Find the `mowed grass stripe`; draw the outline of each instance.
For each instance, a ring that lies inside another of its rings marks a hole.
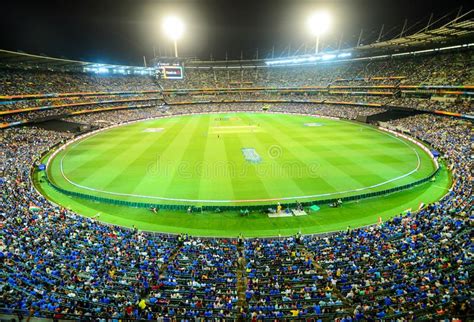
[[[280,143],[275,137],[272,132],[268,130],[269,122],[264,118],[258,117],[253,120],[247,116],[243,116],[247,122],[257,121],[258,123],[266,125],[268,131],[259,132],[254,135],[250,134],[242,137],[242,142],[244,139],[247,146],[255,149],[262,159],[262,163],[256,164],[255,167],[258,176],[264,178],[263,183],[268,194],[274,198],[290,197],[300,195],[304,193],[291,177],[291,175],[280,160],[274,159],[270,156],[270,148],[279,145]],[[291,194],[287,193],[291,190]]]
[[[161,196],[172,198],[177,198],[196,199],[198,184],[195,180],[194,173],[195,159],[193,155],[197,150],[199,145],[203,143],[198,137],[203,135],[202,128],[203,117],[192,116],[184,129],[179,137],[169,143],[167,147],[162,153],[164,159],[168,169],[167,176],[162,178],[161,187],[162,185]],[[168,155],[173,158],[168,159]]]
[[[331,154],[331,149],[330,148],[333,144],[326,145],[321,149],[319,135],[315,136],[315,132],[319,134],[320,132],[327,133],[327,131],[334,131],[331,127],[335,122],[331,120],[326,120],[323,127],[306,127],[301,123],[295,124],[295,128],[298,128],[304,135],[304,140],[297,140],[299,145],[301,141],[307,150],[301,149],[301,145],[295,148],[295,153],[301,154],[301,150],[306,151],[311,155],[307,158],[314,160],[314,165],[318,165],[313,172],[313,177],[317,178],[316,184],[311,186],[314,192],[310,194],[320,194],[328,191],[321,191],[321,184],[323,183],[327,186],[332,186],[332,192],[341,191],[340,187],[337,186],[337,174],[345,175],[347,180],[349,180],[352,185],[348,185],[346,180],[346,187],[348,186],[352,187],[356,183],[344,169],[339,169],[343,171],[333,172],[332,168],[329,172],[327,170],[328,166],[335,168],[331,162],[321,162],[321,160],[326,160]],[[290,136],[293,134],[285,128],[283,131],[286,135]],[[330,177],[327,177],[327,173],[331,173]],[[342,138],[335,140],[337,141],[344,138]],[[346,160],[343,164],[347,164]],[[318,121],[321,119],[315,119]]]
[[[366,130],[373,132],[373,146],[379,142],[377,151],[381,151],[377,154],[371,153],[366,153],[367,157],[373,158],[374,160],[378,161],[381,173],[386,174],[390,179],[389,174],[393,173],[392,177],[400,176],[397,173],[405,174],[415,169],[418,164],[418,158],[420,158],[420,164],[417,171],[406,177],[396,181],[393,185],[399,185],[411,182],[415,179],[420,179],[425,177],[433,172],[435,168],[430,156],[414,143],[401,138],[397,138],[385,132],[372,128],[366,127]],[[384,134],[382,136],[378,134]]]
[[[266,131],[260,132],[255,135],[248,135],[250,146],[255,148],[261,155],[263,162],[255,166],[260,169],[259,172],[265,179],[267,190],[273,197],[291,197],[304,195],[306,187],[302,187],[296,179],[303,173],[306,173],[307,165],[295,155],[288,153],[285,147],[293,145],[292,139],[286,141],[284,147],[274,134],[278,132],[278,126],[270,119],[263,117],[257,117],[255,121],[265,126]],[[246,118],[250,123],[253,119],[246,116]],[[281,156],[287,156],[286,160]],[[278,155],[281,151],[283,155]],[[291,194],[287,193],[291,190]]]
[[[226,147],[225,135],[210,134],[208,130],[207,138],[203,150],[199,187],[198,199],[208,199],[211,197],[220,196],[227,199],[232,200],[236,199],[234,193],[232,182],[232,176],[236,175],[237,163],[233,160],[228,158]],[[222,126],[229,121],[219,121],[219,116],[213,115],[208,115],[208,123],[209,129],[214,126]]]
[[[151,160],[146,165],[147,170],[146,175],[142,177],[140,182],[135,188],[135,194],[150,196],[167,197],[167,187],[175,172],[179,168],[180,164],[174,159],[169,157],[182,150],[181,149],[180,144],[181,136],[188,137],[187,133],[196,121],[188,116],[182,116],[177,124],[170,131],[172,135],[160,139],[155,143],[153,151],[148,151],[143,154],[143,157]],[[146,199],[149,201],[153,201],[157,202],[160,200]]]
[[[131,150],[134,146],[129,144],[137,141],[143,135],[138,131],[131,131],[128,126],[126,135],[121,135],[125,132],[114,129],[104,131],[73,144],[66,151],[67,156],[63,159],[63,170],[67,177],[74,178],[80,182],[92,176],[97,172],[101,172],[103,168],[108,166],[110,162],[121,154],[130,153],[129,147]],[[142,128],[144,124],[138,123],[136,127]],[[124,145],[128,149],[123,149]]]
[[[332,144],[326,144],[326,160],[344,172],[345,176],[340,178],[342,183],[348,177],[358,182],[357,188],[361,188],[380,183],[405,173],[399,170],[394,173],[390,167],[388,167],[382,171],[379,167],[381,163],[372,159],[370,151],[377,150],[373,147],[378,145],[377,139],[382,138],[383,141],[385,138],[379,135],[375,136],[370,132],[369,136],[367,132],[358,130],[358,128],[365,130],[358,125],[350,124],[343,130],[338,138],[329,138],[325,140]],[[333,122],[333,126],[339,126],[338,122]],[[346,149],[340,149],[341,145]],[[364,174],[361,176],[358,174]]]
[[[123,132],[118,136],[106,133],[109,137],[109,148],[102,151],[101,155],[84,163],[79,159],[75,165],[76,172],[69,172],[69,154],[64,160],[64,168],[66,176],[71,180],[78,184],[96,189],[107,190],[110,183],[113,182],[116,184],[115,189],[110,191],[125,193],[130,193],[133,187],[126,187],[126,183],[130,178],[121,178],[125,183],[125,185],[113,181],[122,176],[124,172],[124,168],[139,157],[143,157],[143,151],[154,144],[157,139],[166,142],[166,140],[177,135],[172,129],[182,126],[179,122],[170,122],[168,130],[158,133],[146,133],[142,130],[153,126],[153,122],[144,122],[127,126],[128,132]],[[151,153],[143,158],[143,162],[148,162],[147,157],[155,158],[155,153]],[[145,171],[147,167],[144,167],[138,171]],[[125,140],[120,140],[121,137],[125,137]],[[141,173],[142,178],[145,173]],[[90,138],[91,141],[96,138]]]
[[[389,178],[395,178],[394,173],[386,173],[380,170],[380,163],[375,161],[357,148],[353,148],[353,143],[358,143],[358,136],[348,134],[342,141],[347,148],[340,150],[340,142],[336,142],[326,147],[325,156],[324,160],[341,171],[336,174],[330,173],[331,179],[338,185],[337,190],[340,191],[356,189],[366,187],[384,182]],[[323,168],[321,173],[326,173]],[[400,172],[395,173],[399,176]]]
[[[74,182],[83,185],[94,184],[98,181],[102,180],[102,174],[106,174],[105,168],[112,169],[114,168],[109,166],[109,160],[106,156],[111,158],[118,157],[122,153],[131,153],[122,147],[123,144],[128,146],[127,142],[132,142],[141,137],[137,134],[131,134],[127,136],[120,136],[115,139],[111,137],[107,139],[108,145],[100,144],[100,148],[90,146],[89,150],[77,152],[76,145],[71,146],[63,152],[58,154],[53,161],[53,166],[58,170],[51,173],[51,177],[54,182],[64,184],[73,190],[80,189],[70,184],[63,176],[60,170],[62,159],[63,168],[65,175]],[[91,138],[86,138],[85,141],[94,140],[95,136]],[[94,151],[90,156],[89,153],[90,149]],[[83,140],[75,144],[81,145]]]
[[[231,161],[235,165],[237,172],[230,179],[232,185],[234,200],[239,200],[256,199],[256,195],[260,198],[270,198],[271,195],[267,192],[267,187],[259,176],[256,170],[256,165],[247,162],[244,157],[241,148],[253,148],[249,146],[248,137],[250,134],[229,135],[220,136],[225,140],[225,148],[227,159]],[[243,114],[238,116],[242,118]]]
[[[432,161],[430,156],[425,152],[417,145],[409,141],[402,138],[397,139],[385,132],[372,128],[365,126],[367,131],[372,131],[374,134],[374,138],[378,138],[378,140],[382,140],[383,137],[387,140],[391,140],[391,142],[384,142],[384,146],[387,150],[389,147],[391,152],[389,158],[385,158],[383,153],[376,154],[380,159],[378,160],[384,163],[396,163],[411,162],[416,165],[417,161],[415,150],[422,161],[419,171],[414,175],[421,175],[423,177],[435,170],[434,169],[434,165]],[[376,133],[385,134],[385,136],[380,136],[376,136]],[[412,159],[413,160],[408,160],[407,153]],[[367,154],[372,155],[370,152]],[[385,149],[381,149],[382,152]]]
[[[367,145],[369,148],[363,153],[371,157],[387,166],[391,166],[393,168],[406,164],[407,169],[411,169],[415,168],[418,162],[417,153],[422,162],[419,171],[414,175],[423,177],[435,170],[434,166],[429,155],[424,152],[420,147],[413,143],[402,138],[398,138],[384,131],[362,124],[355,124],[350,121],[345,120],[341,120],[341,124],[350,124],[355,127],[359,127],[361,132],[368,134],[369,141]],[[343,146],[350,148],[354,143],[348,144],[342,143]],[[374,150],[374,144],[378,144],[380,148]]]
[[[307,178],[303,178],[301,181],[307,185],[308,189],[306,195],[320,194],[325,193],[331,193],[346,190],[353,189],[354,186],[359,185],[359,181],[353,180],[351,177],[347,177],[347,173],[343,171],[328,161],[326,157],[328,153],[327,149],[321,150],[317,149],[317,143],[315,148],[315,144],[311,142],[312,140],[309,138],[302,140],[292,140],[295,144],[291,147],[295,153],[309,155],[311,160],[314,160],[314,164],[319,164],[319,169],[316,173],[312,170],[313,176],[318,180],[311,181],[309,182]],[[279,125],[279,130],[274,135],[282,142],[286,142],[292,138],[292,129],[286,125],[292,120],[275,120]],[[308,133],[313,133],[313,141],[314,139],[314,128],[310,127],[306,127]],[[345,181],[337,180],[344,177]],[[331,126],[330,122],[325,126]],[[316,129],[323,128],[321,127],[316,127]],[[288,149],[290,147],[284,146]]]
[[[374,129],[363,128],[371,134],[368,138],[371,141],[367,143],[360,143],[361,140],[359,136],[354,135],[355,140],[345,140],[340,142],[340,146],[344,147],[350,150],[364,151],[364,153],[359,153],[358,156],[362,156],[365,160],[361,160],[360,164],[370,166],[374,165],[381,177],[388,179],[400,176],[416,168],[418,163],[417,152],[413,150],[412,146],[406,144],[405,141],[400,140],[384,132],[381,132]],[[366,144],[367,148],[359,147]],[[374,150],[374,154],[369,152]]]
[[[176,172],[172,175],[172,179],[167,186],[166,195],[179,198],[196,199],[199,193],[200,179],[201,176],[199,167],[201,166],[207,141],[204,137],[205,135],[205,129],[207,129],[209,125],[209,117],[204,115],[196,119],[196,123],[188,129],[190,137],[186,144],[183,144],[182,149],[183,151],[182,158],[178,161],[183,165],[178,167]]]
[[[411,170],[401,169],[394,172],[391,166],[386,166],[381,162],[374,162],[370,155],[366,155],[365,150],[359,151],[360,136],[368,136],[362,131],[354,130],[360,126],[348,123],[348,125],[345,131],[337,131],[338,135],[325,138],[325,149],[319,153],[324,156],[325,164],[321,166],[321,176],[327,175],[332,184],[336,186],[336,191],[352,190],[382,183],[388,180],[405,174]],[[378,139],[385,140],[395,140],[387,136],[383,138],[384,133],[371,133],[372,140],[370,146],[376,146]],[[337,120],[327,124],[329,127],[336,126],[340,126]],[[324,169],[330,164],[340,171],[336,172],[331,169]],[[308,128],[308,131],[318,131],[321,127],[315,128]],[[404,151],[410,151],[414,154],[407,146]],[[397,147],[404,144],[402,142],[398,142]],[[345,149],[340,150],[341,142]],[[371,137],[365,137],[362,141],[369,139]],[[387,154],[390,159],[390,152]]]
[[[150,193],[155,196],[160,191],[161,185],[159,180],[152,180],[150,172],[150,166],[159,161],[159,151],[171,140],[178,136],[184,128],[185,122],[178,122],[164,131],[162,136],[151,133],[156,135],[147,135],[133,145],[141,147],[133,153],[120,160],[119,172],[115,172],[114,177],[101,189],[107,191],[119,192],[131,194],[144,195]],[[133,196],[128,199],[134,199]]]

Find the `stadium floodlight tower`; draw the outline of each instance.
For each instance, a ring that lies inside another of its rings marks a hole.
[[[179,38],[183,35],[184,31],[184,23],[178,18],[174,16],[170,16],[166,18],[165,18],[163,22],[163,29],[166,34],[174,43],[174,48],[175,56],[177,59],[178,55],[178,51],[177,42]]]
[[[331,19],[330,15],[325,11],[320,11],[313,13],[308,19],[308,26],[310,31],[316,38],[315,54],[319,54],[319,40],[320,36],[328,30],[330,25]]]

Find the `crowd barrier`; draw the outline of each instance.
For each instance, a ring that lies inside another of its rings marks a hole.
[[[324,86],[310,86],[288,87],[264,87],[260,86],[252,87],[240,87],[228,88],[224,87],[206,88],[169,89],[132,91],[115,91],[93,92],[49,93],[42,93],[18,95],[0,95],[0,101],[8,101],[27,100],[47,98],[59,98],[89,96],[116,95],[128,95],[163,93],[167,94],[174,93],[184,93],[186,94],[196,92],[210,92],[223,91],[228,92],[251,91],[272,91],[311,90],[363,88],[372,89],[395,89],[393,88],[407,89],[450,90],[456,89],[465,91],[455,91],[451,94],[460,95],[470,90],[474,89],[474,85],[335,85],[329,84]],[[383,78],[373,77],[372,80]],[[392,76],[385,79],[395,79]],[[343,80],[336,80],[336,82]]]
[[[315,100],[297,100],[293,99],[289,100],[280,99],[274,100],[261,100],[257,99],[251,100],[227,100],[224,99],[220,100],[210,100],[190,101],[186,101],[166,103],[166,105],[172,106],[185,105],[213,104],[226,103],[290,103],[313,104],[343,105],[352,106],[377,107],[381,107],[389,109],[395,109],[414,110],[423,113],[427,113],[447,116],[467,119],[472,120],[474,119],[474,115],[456,113],[434,110],[436,111],[428,111],[415,109],[407,107],[388,105],[377,103],[372,103],[348,101]],[[127,109],[132,109],[148,107],[151,106],[146,104],[144,105],[133,105],[125,107],[124,106],[105,108],[101,108],[89,110],[85,110],[69,113],[70,116],[78,114],[83,114],[100,112]],[[35,119],[24,119],[19,121],[0,123],[0,129],[3,129],[35,122]]]
[[[93,92],[80,92],[58,93],[38,93],[34,94],[14,95],[1,95],[0,100],[31,100],[45,98],[61,98],[81,96],[92,96],[113,95],[136,94],[148,94],[159,93],[163,92],[160,90],[143,90],[141,91],[115,91]]]
[[[253,205],[206,205],[184,204],[173,204],[153,203],[122,200],[99,196],[92,195],[80,192],[73,191],[59,187],[49,179],[46,171],[42,177],[48,185],[58,192],[70,197],[79,198],[87,201],[104,203],[116,206],[124,206],[136,208],[143,208],[150,209],[154,208],[163,210],[184,211],[188,211],[190,207],[192,211],[209,211],[213,212],[230,211],[265,211],[277,204]],[[428,176],[411,183],[380,191],[372,192],[337,198],[324,199],[302,202],[298,202],[304,207],[310,207],[314,205],[318,206],[336,203],[339,201],[348,202],[357,201],[370,198],[378,197],[401,191],[407,190],[432,180],[438,173],[440,169],[439,166],[435,171]],[[280,204],[286,208],[295,208],[298,206],[297,199],[293,202],[281,202]]]
[[[141,104],[137,105],[128,105],[120,106],[108,107],[93,109],[89,109],[76,111],[51,117],[50,119],[56,118],[60,118],[78,115],[82,114],[97,113],[101,112],[121,110],[130,109],[135,109],[155,107],[155,104]],[[7,123],[0,123],[0,129],[5,129],[11,127],[44,121],[44,118],[39,118],[35,119],[25,119],[13,122]]]
[[[33,107],[19,109],[0,111],[0,116],[6,115],[17,114],[36,111],[45,110],[57,109],[71,107],[78,107],[82,106],[110,104],[125,103],[132,103],[148,101],[162,101],[161,97],[156,98],[153,97],[149,98],[130,99],[110,100],[97,101],[74,103],[53,105],[49,105]]]

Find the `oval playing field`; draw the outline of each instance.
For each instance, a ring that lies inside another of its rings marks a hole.
[[[373,127],[348,121],[299,115],[260,113],[229,113],[225,114],[202,114],[167,117],[133,123],[97,132],[68,144],[50,157],[47,169],[49,180],[55,185],[68,191],[121,201],[162,204],[195,205],[239,206],[283,203],[298,201],[302,202],[346,197],[377,191],[381,191],[408,184],[427,177],[435,171],[435,165],[430,155],[414,143]]]
[[[286,200],[295,201],[325,199],[382,190],[412,182],[427,176],[435,170],[429,155],[413,143],[378,129],[344,121],[306,116],[263,114],[207,114],[165,118],[135,123],[99,132],[69,145],[54,157],[48,168],[50,179],[60,187],[89,194],[130,201],[136,200],[160,203],[231,204],[274,203]]]

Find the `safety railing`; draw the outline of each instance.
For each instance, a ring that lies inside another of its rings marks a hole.
[[[228,211],[261,211],[269,209],[269,204],[249,205],[208,205],[196,206],[196,203],[179,204],[157,203],[134,201],[130,201],[88,194],[70,190],[60,187],[51,181],[48,177],[46,172],[42,177],[51,188],[67,196],[81,199],[92,202],[104,203],[116,206],[124,206],[136,208],[145,208],[150,209],[154,208],[163,210],[186,211],[191,207],[191,211],[211,211],[215,212]],[[304,207],[310,207],[314,205],[319,205],[331,204],[341,202],[348,202],[357,201],[370,198],[378,197],[410,189],[417,186],[425,183],[433,179],[438,173],[440,168],[438,168],[426,177],[407,184],[398,186],[383,190],[335,198],[312,200],[314,201],[297,202],[297,199],[293,202],[281,202],[280,204],[287,208],[294,208],[300,205]]]

